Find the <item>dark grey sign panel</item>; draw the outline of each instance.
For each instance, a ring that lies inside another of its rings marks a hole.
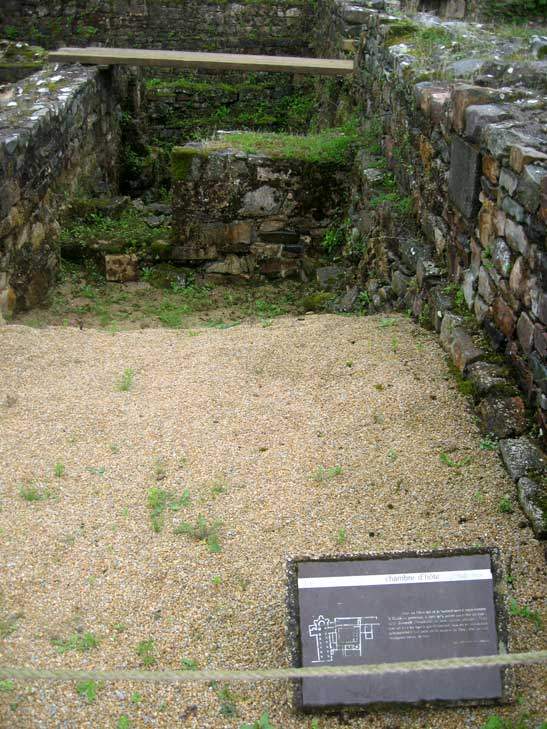
[[[334,666],[497,654],[498,650],[491,558],[489,554],[468,554],[463,556],[413,557],[335,561],[302,561],[296,563],[297,586],[302,666]],[[302,708],[348,705],[364,705],[382,702],[456,701],[478,699],[495,699],[502,696],[502,670],[494,667],[363,677],[328,678],[307,678],[302,681]]]

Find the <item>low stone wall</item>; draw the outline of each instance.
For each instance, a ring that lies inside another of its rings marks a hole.
[[[101,44],[116,47],[155,48],[182,50],[222,51],[300,55],[307,45],[307,36],[311,14],[311,4],[300,0],[244,0],[240,2],[220,2],[193,0],[98,0],[92,2],[74,0],[69,4],[64,0],[3,0],[0,16],[0,37],[37,43],[49,49],[66,44],[81,46]]]
[[[77,66],[53,68],[49,66],[16,86],[9,87],[2,95],[0,102],[0,312],[7,316],[18,309],[33,307],[42,301],[58,270],[59,254],[57,239],[60,218],[72,195],[88,193],[97,195],[116,189],[118,174],[119,130],[119,108],[117,99],[123,96],[124,75],[118,72],[83,69]]]
[[[315,270],[320,245],[347,190],[342,175],[333,166],[285,158],[275,159],[262,155],[247,154],[230,146],[230,135],[221,136],[224,148],[218,148],[219,143],[191,144],[173,150],[173,247],[171,258],[177,262],[202,266],[207,274],[218,276],[237,276],[248,279],[258,276],[307,279]]]

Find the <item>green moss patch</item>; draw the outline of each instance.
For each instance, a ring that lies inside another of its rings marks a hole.
[[[171,154],[171,169],[173,181],[178,181],[185,180],[188,176],[194,159],[203,153],[199,149],[188,147],[173,147]]]

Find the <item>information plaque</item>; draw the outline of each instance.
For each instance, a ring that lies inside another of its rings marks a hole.
[[[301,666],[334,666],[497,654],[498,648],[492,560],[490,553],[468,554],[410,556],[295,561],[292,566],[294,621],[297,632]],[[364,706],[377,703],[416,703],[426,701],[445,701],[452,702],[499,699],[502,695],[502,673],[499,667],[482,667],[343,678],[306,678],[301,681],[300,692],[301,708]]]

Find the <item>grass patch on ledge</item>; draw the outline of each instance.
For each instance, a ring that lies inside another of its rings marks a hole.
[[[243,132],[234,132],[206,143],[204,154],[233,148],[249,154],[260,154],[275,159],[292,159],[319,164],[346,165],[349,161],[349,152],[351,147],[357,140],[356,124],[349,124],[341,128],[326,130],[318,133],[306,135],[296,135],[277,133]]]

